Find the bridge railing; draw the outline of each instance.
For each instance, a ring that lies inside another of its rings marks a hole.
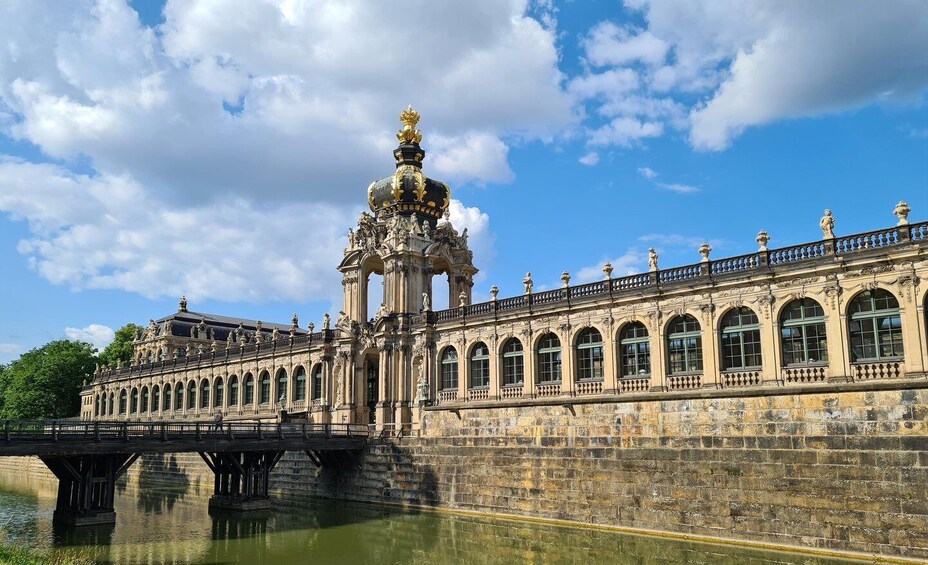
[[[0,442],[12,443],[17,442],[115,441],[144,440],[215,440],[220,439],[235,440],[316,438],[320,437],[345,438],[360,438],[369,436],[369,427],[361,424],[329,424],[302,422],[273,423],[263,422],[162,421],[35,421],[8,420],[0,422]]]

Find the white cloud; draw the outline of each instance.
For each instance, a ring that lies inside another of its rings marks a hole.
[[[691,193],[696,192],[700,190],[698,187],[686,184],[680,183],[657,183],[658,187],[678,193]]]
[[[144,27],[124,0],[87,0],[71,3],[27,0],[0,4],[0,133],[34,145],[58,165],[0,158],[0,212],[27,222],[32,235],[18,245],[37,272],[52,282],[78,288],[115,288],[150,296],[178,295],[229,300],[304,300],[339,291],[336,271],[344,232],[352,223],[370,180],[391,173],[398,112],[410,102],[421,112],[427,174],[453,184],[511,182],[507,140],[546,140],[576,120],[558,63],[554,15],[517,0],[482,0],[451,7],[420,0],[398,10],[385,4],[354,1],[305,4],[287,0],[167,1],[164,24],[155,30]],[[396,30],[415,30],[417,45],[428,45],[409,60],[410,44]],[[482,238],[477,225],[469,229],[476,250]]]
[[[66,327],[64,333],[70,340],[79,341],[90,343],[100,352],[113,341],[115,333],[113,329],[105,325],[99,324],[91,324],[83,328]]]
[[[596,109],[590,116],[600,116],[606,121],[590,127],[590,143],[627,145],[629,136],[604,134],[614,117],[623,117],[625,125],[653,123],[656,136],[675,130],[687,130],[690,143],[697,149],[722,150],[745,129],[777,121],[843,111],[885,100],[917,102],[928,88],[928,57],[913,55],[928,52],[928,4],[920,0],[902,0],[890,3],[850,2],[837,11],[832,3],[724,0],[700,3],[682,3],[663,0],[625,0],[627,8],[640,12],[646,24],[643,29],[618,26],[608,21],[595,24],[581,42],[587,63],[594,67],[583,80],[603,87],[572,90],[581,102]],[[604,77],[624,76],[621,85]]]
[[[607,260],[613,267],[613,278],[639,273],[645,271],[647,267],[647,255],[634,248],[629,248],[623,255]],[[605,260],[598,264],[585,267],[579,269],[572,279],[572,284],[581,284],[603,279],[604,277],[603,267],[606,262]]]
[[[589,141],[590,146],[604,146],[611,145],[628,146],[640,139],[660,136],[663,132],[663,125],[658,122],[643,122],[633,118],[625,117],[619,117],[597,129],[590,132]]]
[[[599,161],[600,157],[597,152],[589,152],[581,157],[577,160],[582,164],[592,166],[596,165]]]
[[[653,179],[657,177],[658,173],[648,167],[641,167],[636,170],[640,175],[647,179]]]

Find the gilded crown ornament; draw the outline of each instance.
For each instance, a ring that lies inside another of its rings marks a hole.
[[[410,104],[400,115],[400,120],[403,126],[396,134],[397,138],[401,143],[412,144],[421,142],[422,136],[420,131],[414,128],[421,117],[419,113],[412,109]]]

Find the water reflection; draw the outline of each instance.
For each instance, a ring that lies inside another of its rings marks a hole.
[[[852,562],[620,534],[613,532],[428,512],[413,513],[382,507],[313,499],[295,500],[260,513],[208,512],[209,489],[197,484],[164,488],[148,484],[140,491],[136,482],[128,482],[116,499],[117,525],[109,528],[52,528],[51,521],[55,492],[54,485],[22,484],[9,477],[0,477],[0,524],[8,521],[7,536],[25,543],[93,551],[101,563],[134,564],[197,563],[203,564],[270,563],[281,565],[311,563],[379,564],[434,563],[581,563],[668,564],[672,563],[773,565],[778,564],[826,565]]]

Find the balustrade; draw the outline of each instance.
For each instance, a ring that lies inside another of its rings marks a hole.
[[[450,403],[457,401],[457,390],[444,390],[438,392],[436,403],[438,405]]]
[[[785,367],[781,369],[781,377],[784,382],[790,384],[802,384],[820,382],[824,382],[827,377],[827,366],[820,366]]]
[[[726,372],[722,373],[722,382],[724,387],[743,387],[760,385],[761,379],[760,370],[755,371],[742,371]]]
[[[546,384],[535,384],[535,397],[550,397],[557,396],[561,394],[561,383],[550,383]]]
[[[620,392],[647,392],[650,388],[650,377],[646,378],[623,378],[619,380],[619,388]]]
[[[501,398],[506,399],[518,398],[522,396],[523,392],[523,387],[521,383],[516,385],[505,386],[501,388]]]
[[[876,362],[870,363],[852,363],[853,376],[855,380],[890,379],[904,377],[904,368],[901,360],[899,361]]]
[[[467,399],[469,401],[476,401],[487,400],[489,397],[489,392],[487,388],[473,388],[468,390]]]
[[[893,244],[898,243],[898,232],[896,228],[887,229],[870,232],[837,238],[835,240],[835,253],[839,254],[860,251],[870,249],[884,247]]]
[[[603,383],[602,379],[597,381],[578,381],[575,386],[576,394],[579,395],[590,395],[601,394],[603,390]]]
[[[755,253],[713,261],[710,264],[710,272],[713,274],[722,274],[743,271],[753,269],[758,266],[758,255]]]
[[[823,242],[815,242],[797,245],[789,247],[776,249],[769,251],[768,256],[768,264],[773,265],[782,265],[819,257],[823,257],[826,253],[826,249]]]
[[[667,377],[667,382],[669,390],[684,390],[701,388],[701,374],[693,374],[689,375],[672,375]]]

